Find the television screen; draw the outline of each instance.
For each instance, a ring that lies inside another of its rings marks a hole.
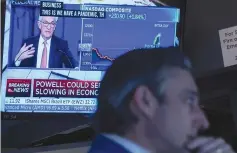
[[[4,40],[3,55],[1,97],[1,112],[60,113],[95,113],[97,106],[97,97],[101,79],[106,70],[117,57],[136,48],[154,48],[174,46],[179,46],[178,27],[180,16],[180,8],[166,6],[161,2],[157,1],[141,0],[136,1],[130,0],[72,0],[50,1],[24,0],[7,0],[6,6]]]

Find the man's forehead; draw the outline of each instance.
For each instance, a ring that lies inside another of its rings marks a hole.
[[[181,94],[182,94],[188,95],[199,96],[199,93],[197,88],[185,88],[181,90]]]

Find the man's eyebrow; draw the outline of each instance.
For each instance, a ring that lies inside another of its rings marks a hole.
[[[187,94],[194,96],[200,97],[199,96],[199,92],[197,90],[191,89],[184,89],[182,92],[182,93]]]
[[[57,23],[55,21],[49,22],[45,20],[42,20],[42,22],[53,23]]]

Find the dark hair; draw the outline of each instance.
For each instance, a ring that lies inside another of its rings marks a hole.
[[[95,114],[94,119],[94,126],[98,132],[103,133],[115,133],[121,135],[123,135],[133,123],[137,121],[136,117],[133,114],[130,110],[129,104],[132,99],[133,94],[136,88],[140,85],[145,85],[149,87],[157,96],[157,97],[161,97],[161,89],[162,83],[166,77],[163,75],[167,68],[172,68],[176,67],[189,70],[191,67],[189,60],[182,54],[178,48],[171,47],[169,48],[140,49],[133,50],[117,58],[113,63],[108,69],[103,78],[101,82],[98,99],[98,108]]]

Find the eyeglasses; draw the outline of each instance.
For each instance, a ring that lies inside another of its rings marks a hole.
[[[44,21],[40,21],[43,25],[43,26],[47,27],[50,26],[50,28],[54,28],[56,25],[56,23],[54,22],[49,23],[49,22]]]

